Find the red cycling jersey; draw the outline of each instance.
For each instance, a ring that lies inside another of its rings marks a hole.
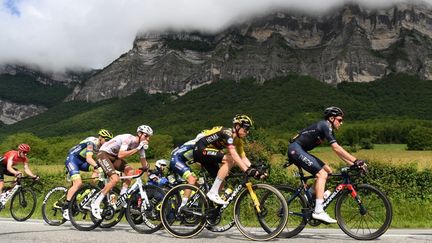
[[[28,158],[26,157],[19,157],[19,152],[15,150],[11,150],[11,151],[6,152],[3,157],[3,161],[2,161],[5,166],[6,166],[9,159],[12,158],[13,164],[14,165],[16,165],[18,163],[23,163],[28,161]]]

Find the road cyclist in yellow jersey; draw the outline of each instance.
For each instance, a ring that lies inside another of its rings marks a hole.
[[[195,162],[199,162],[209,173],[212,178],[216,178],[207,196],[210,200],[218,204],[226,205],[228,203],[219,196],[219,191],[223,181],[233,166],[236,165],[247,174],[256,178],[263,178],[267,175],[258,169],[252,167],[250,162],[244,150],[244,140],[253,126],[253,121],[249,116],[242,114],[234,116],[232,123],[234,125],[230,128],[222,127],[213,127],[212,129],[203,131],[202,136],[196,143],[194,148],[193,157]],[[227,148],[227,153],[224,153],[223,149]]]

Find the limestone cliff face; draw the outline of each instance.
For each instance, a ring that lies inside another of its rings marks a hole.
[[[309,16],[281,11],[234,26],[215,34],[185,33],[162,33],[142,34],[136,38],[133,48],[102,70],[91,77],[86,82],[76,86],[74,92],[69,96],[68,100],[86,100],[92,102],[109,98],[127,96],[141,89],[149,93],[161,92],[182,94],[202,85],[219,79],[238,80],[245,78],[254,78],[261,82],[293,72],[311,76],[328,83],[335,84],[343,81],[358,82],[367,82],[372,81],[392,72],[404,72],[418,75],[425,79],[432,79],[432,7],[425,5],[400,4],[389,8],[380,10],[371,10],[352,5],[348,5],[321,16]]]
[[[5,124],[12,124],[30,117],[41,113],[46,111],[47,109],[46,107],[33,105],[22,105],[14,103],[8,101],[0,100],[0,121],[4,123]]]

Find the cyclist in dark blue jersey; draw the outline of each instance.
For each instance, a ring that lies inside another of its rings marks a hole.
[[[89,137],[85,139],[70,149],[66,158],[65,165],[73,185],[68,189],[66,197],[66,202],[62,209],[66,209],[74,193],[81,187],[82,183],[80,171],[91,171],[93,167],[93,177],[97,176],[97,171],[95,171],[99,166],[93,157],[94,153],[98,151],[99,147],[107,141],[113,138],[113,134],[109,131],[105,129],[101,129],[98,133],[98,138],[94,137]],[[63,210],[63,217],[68,220],[69,220],[68,210]]]
[[[344,113],[340,108],[332,106],[325,109],[324,114],[324,119],[300,131],[292,140],[288,148],[288,159],[295,164],[301,167],[316,177],[315,184],[313,190],[315,192],[316,200],[315,209],[312,215],[313,218],[329,223],[336,223],[337,221],[331,218],[323,209],[324,194],[326,181],[329,173],[332,173],[331,168],[321,160],[308,152],[309,151],[318,146],[325,140],[329,143],[335,153],[349,165],[359,165],[364,162],[357,159],[340,146],[337,142],[333,131],[339,129],[343,121]]]

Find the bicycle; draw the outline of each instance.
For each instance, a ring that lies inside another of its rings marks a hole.
[[[58,186],[50,189],[46,195],[42,204],[42,216],[45,222],[49,225],[53,226],[57,226],[61,225],[67,221],[67,220],[63,218],[63,209],[66,202],[66,194],[69,189],[63,186]],[[109,228],[114,226],[119,223],[123,216],[125,210],[118,210],[111,215],[111,217],[107,217],[104,221],[102,221],[99,227],[104,228]],[[102,188],[107,181],[106,177],[101,172],[98,177],[83,178],[83,181],[85,181],[97,179],[99,183],[98,184],[98,188]],[[120,192],[119,188],[113,188],[113,195],[119,196]]]
[[[12,217],[17,221],[24,221],[30,218],[34,212],[36,207],[37,201],[33,186],[37,181],[32,178],[24,177],[19,177],[13,181],[5,181],[15,185],[11,188],[6,188],[4,193],[0,200],[0,211],[6,207],[6,203],[10,200],[10,212]],[[24,186],[22,183],[23,180],[32,180],[31,184]]]
[[[123,210],[129,224],[137,231],[141,233],[151,233],[161,228],[162,224],[157,222],[159,217],[157,210],[158,201],[153,198],[158,196],[162,199],[164,194],[163,190],[157,187],[143,184],[141,177],[145,170],[139,170],[138,174],[130,176],[121,176],[120,179],[135,179],[135,182],[125,193],[118,197],[117,194],[108,193],[102,202],[103,211],[101,215],[104,220],[112,217],[113,213],[119,210]],[[90,185],[79,189],[73,196],[69,205],[69,213],[72,224],[79,230],[89,231],[95,228],[101,224],[102,220],[96,219],[91,213],[90,203],[99,195],[100,189]],[[146,228],[140,228],[143,223]]]
[[[336,200],[335,209],[335,213],[336,219],[340,228],[344,233],[353,238],[359,240],[372,240],[378,238],[387,231],[391,224],[393,211],[391,203],[387,196],[377,188],[368,184],[358,184],[353,181],[353,178],[363,175],[362,169],[354,166],[342,168],[340,174],[329,174],[329,177],[338,177],[342,178],[342,182],[336,186],[335,190],[323,202],[324,210],[329,207],[332,201]],[[312,218],[312,214],[315,206],[315,201],[312,194],[308,190],[307,180],[315,178],[314,176],[305,176],[301,167],[297,165],[298,171],[295,176],[300,178],[300,187],[293,187],[289,185],[280,185],[275,187],[283,192],[287,200],[289,217],[285,232],[280,233],[282,237],[290,238],[300,233],[306,225],[317,226],[324,222],[319,221]],[[287,167],[292,163],[288,162],[283,167]]]
[[[286,201],[283,196],[277,189],[270,185],[264,184],[253,184],[249,181],[249,177],[243,173],[231,175],[232,178],[242,178],[237,181],[233,191],[226,200],[229,205],[217,205],[207,199],[205,193],[210,189],[206,179],[200,188],[187,184],[182,184],[174,187],[166,194],[162,202],[162,207],[160,212],[163,225],[168,232],[172,235],[179,238],[190,238],[197,235],[206,227],[211,230],[211,228],[221,223],[224,211],[228,206],[234,202],[233,216],[226,226],[221,227],[221,231],[225,231],[235,225],[244,236],[253,240],[269,240],[279,235],[285,227],[288,218]],[[180,208],[182,193],[186,190],[191,190],[190,196],[185,206]],[[265,201],[259,200],[264,195],[268,195]],[[259,230],[265,228],[264,232]]]

